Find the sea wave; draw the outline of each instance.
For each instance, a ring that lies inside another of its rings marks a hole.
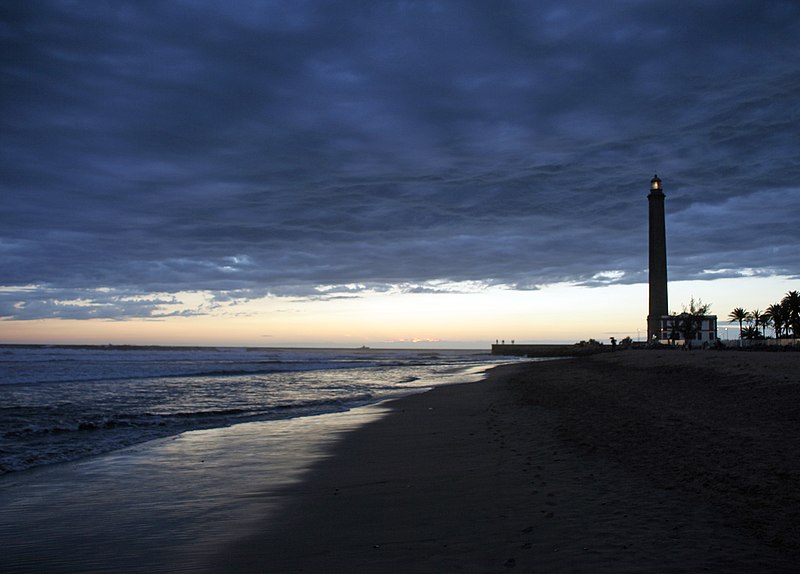
[[[480,375],[480,371],[499,360],[474,352],[430,352],[347,350],[240,350],[231,349],[121,350],[86,348],[12,348],[0,362],[0,394],[0,474],[42,465],[72,460],[187,431],[226,426],[251,421],[283,419],[335,412]]]
[[[314,400],[292,401],[261,408],[230,408],[186,411],[127,413],[111,415],[59,412],[53,419],[41,418],[37,421],[0,430],[0,474],[107,452],[145,441],[172,435],[187,431],[222,427],[245,422],[285,419],[343,411],[373,401],[375,397],[371,392],[339,398]],[[19,420],[26,408],[15,412],[7,408],[1,420],[7,428],[11,420]]]

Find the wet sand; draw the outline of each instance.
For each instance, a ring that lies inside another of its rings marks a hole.
[[[629,351],[574,359],[500,367],[484,382],[445,387],[389,403],[389,414],[344,437],[300,482],[282,489],[283,510],[219,552],[207,567],[213,572],[698,572],[790,572],[800,563],[800,457],[796,436],[800,421],[800,353]]]
[[[283,420],[244,423],[230,427],[193,431],[62,465],[51,465],[5,476],[0,481],[0,571],[4,574],[108,574],[148,574],[202,571],[212,557],[266,519],[280,520],[285,499],[279,494],[289,485],[301,480],[313,463],[325,457],[339,437],[384,414],[384,408],[378,404],[344,412]]]

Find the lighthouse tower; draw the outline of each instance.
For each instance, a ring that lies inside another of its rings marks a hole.
[[[668,314],[666,245],[664,195],[660,180],[656,174],[651,181],[650,191],[648,195],[649,209],[649,313],[647,319],[648,343],[661,338],[661,332],[660,321],[661,317]]]

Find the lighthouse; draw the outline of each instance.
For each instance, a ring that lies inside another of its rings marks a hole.
[[[666,243],[665,220],[665,198],[660,179],[655,174],[650,185],[650,192],[647,197],[649,205],[649,308],[647,322],[648,342],[658,341],[661,337],[661,317],[668,314],[667,279]]]

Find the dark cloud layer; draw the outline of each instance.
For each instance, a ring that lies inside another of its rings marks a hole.
[[[474,281],[526,289],[564,280],[592,285],[641,282],[646,278],[646,193],[654,170],[663,177],[667,198],[671,279],[712,278],[749,273],[800,275],[800,251],[796,250],[800,209],[800,6],[795,1],[625,2],[420,1],[306,2],[6,2],[0,7],[2,68],[0,162],[0,316],[24,319],[50,316],[123,318],[158,315],[175,292],[214,291],[219,300],[265,294],[320,296],[319,285],[359,285],[378,290],[394,285],[410,291],[431,289],[431,281]]]

